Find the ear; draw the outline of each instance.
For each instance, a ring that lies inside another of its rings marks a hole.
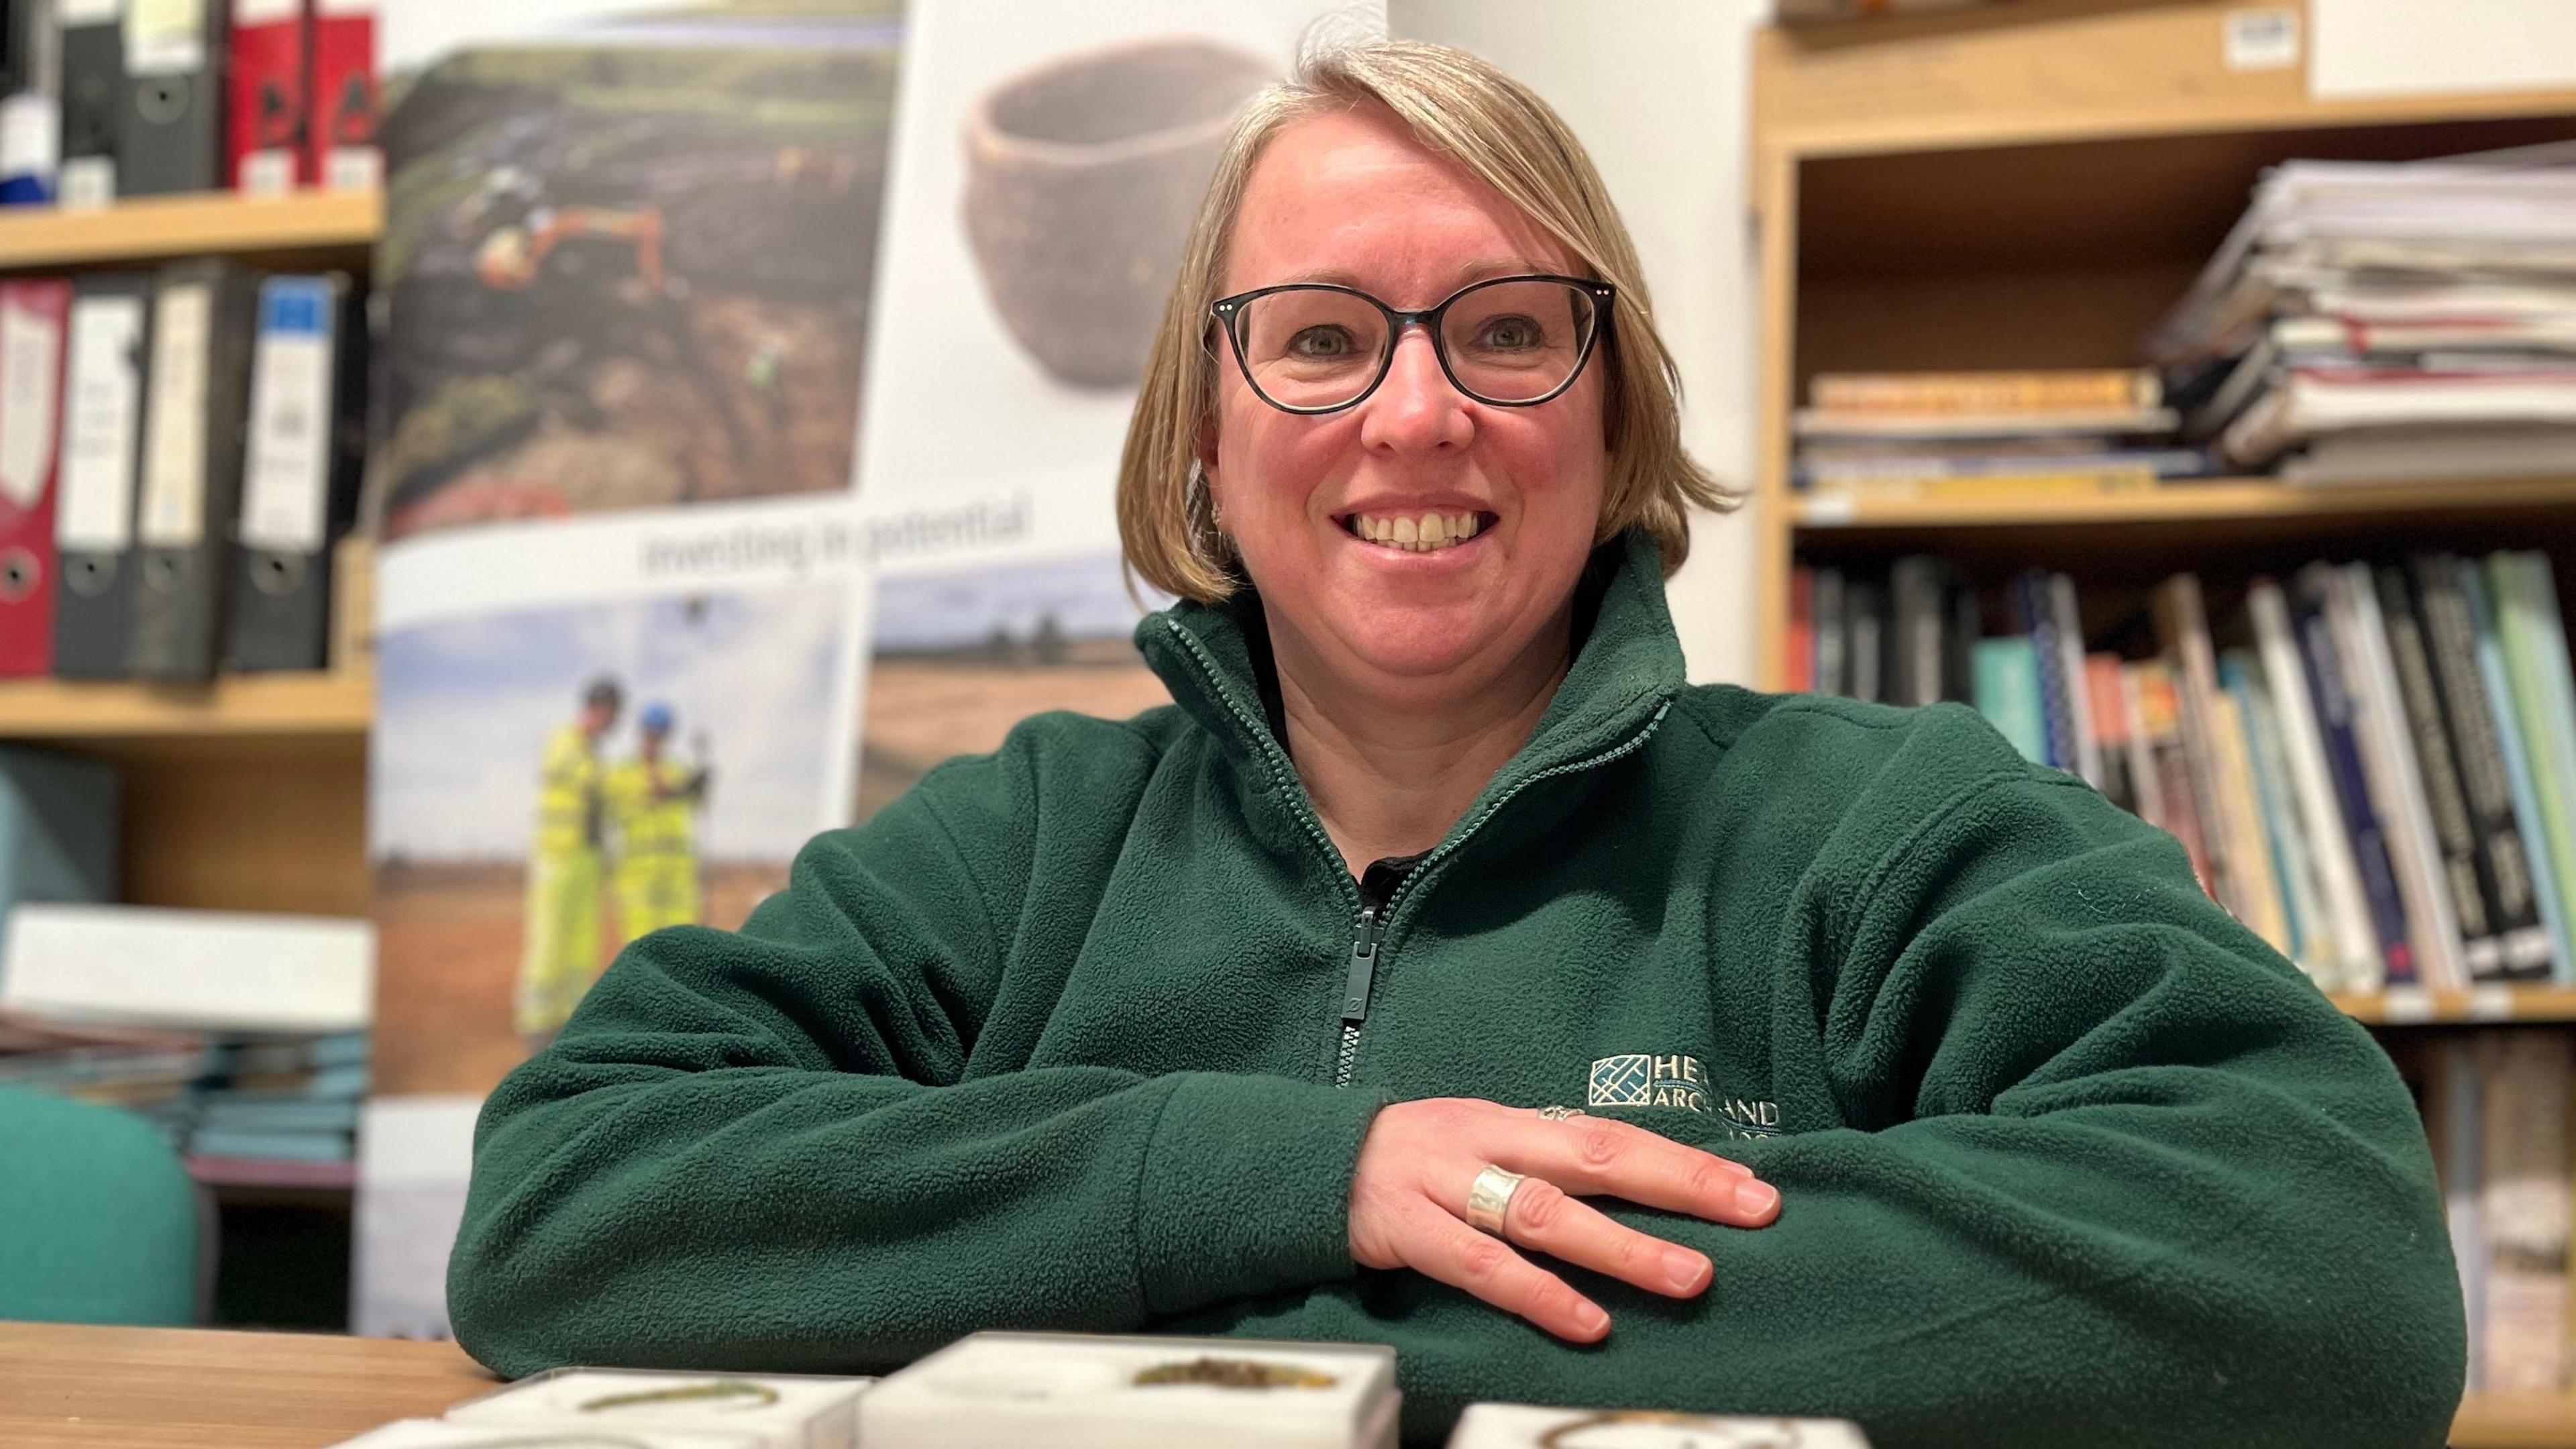
[[[1203,476],[1212,482],[1216,473],[1218,454],[1218,437],[1216,421],[1212,412],[1201,420],[1194,441],[1193,454]]]

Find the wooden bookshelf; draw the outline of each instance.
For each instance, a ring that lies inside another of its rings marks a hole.
[[[362,670],[227,676],[206,685],[150,685],[127,682],[77,682],[47,679],[0,681],[0,739],[96,745],[115,740],[139,749],[139,742],[201,738],[238,739],[269,737],[363,737],[369,727],[373,702],[373,677]]]
[[[2199,272],[2243,210],[2263,168],[2286,159],[2414,159],[2576,138],[2576,90],[2317,101],[2308,96],[2306,54],[2279,68],[2231,69],[2224,39],[2234,0],[2027,0],[2010,6],[1762,32],[1755,43],[1752,189],[1761,266],[1754,506],[1759,686],[1784,684],[1790,571],[1800,562],[1873,568],[1908,550],[1940,552],[1989,585],[2029,563],[2070,570],[2083,580],[2087,630],[2133,615],[2157,578],[2196,569],[2211,587],[2213,611],[2251,573],[2404,548],[2544,547],[2576,559],[2576,478],[2297,489],[2264,477],[2179,481],[2148,490],[2081,496],[1987,496],[1965,501],[1807,496],[1791,487],[1792,416],[1817,372],[2134,367],[2141,338]],[[2521,1022],[2576,1023],[2576,989],[2522,988],[2453,994],[2397,992],[2336,999],[2338,1008],[2379,1030]],[[2461,1407],[2451,1441],[2464,1449],[2576,1445],[2576,1397],[2478,1397]],[[2305,4],[2294,4],[2304,47],[2316,34]]]
[[[2074,526],[2160,521],[2224,522],[2263,519],[2296,519],[2321,528],[2378,515],[2541,507],[2576,508],[2576,478],[2490,480],[2340,487],[2290,487],[2270,478],[2176,480],[2148,488],[2075,495],[1990,496],[1967,499],[1864,497],[1830,493],[1805,493],[1789,499],[1789,519],[1796,530]]]
[[[29,208],[0,211],[0,271],[151,261],[199,255],[274,257],[325,252],[356,253],[371,247],[382,231],[383,203],[379,192],[307,192],[275,197],[245,197],[226,192],[129,199],[104,208]]]
[[[123,899],[146,905],[357,916],[370,909],[364,821],[373,678],[362,669],[233,677],[194,687],[42,680],[0,681],[0,743],[56,748],[110,759],[119,766]],[[32,208],[0,210],[0,271],[52,271],[220,254],[260,265],[329,266],[364,272],[384,221],[381,193],[309,191],[261,199],[221,193],[135,198],[97,209]]]
[[[2576,989],[2547,986],[2490,986],[2457,993],[2404,988],[2372,993],[2341,993],[2329,997],[2347,1015],[2366,1024],[2389,1026],[2576,1022]]]

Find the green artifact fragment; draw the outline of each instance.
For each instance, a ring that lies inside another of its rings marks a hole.
[[[1328,1388],[1338,1382],[1333,1376],[1300,1367],[1249,1360],[1204,1356],[1188,1361],[1151,1366],[1136,1373],[1133,1382],[1135,1386],[1200,1385],[1239,1389],[1299,1388],[1314,1389]]]

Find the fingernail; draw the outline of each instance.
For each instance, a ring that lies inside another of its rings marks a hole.
[[[1673,1288],[1686,1292],[1695,1290],[1701,1282],[1703,1273],[1709,1269],[1707,1261],[1695,1253],[1680,1249],[1670,1249],[1664,1255],[1668,1280]]]
[[[1735,1202],[1739,1211],[1747,1216],[1760,1217],[1769,1213],[1779,1203],[1779,1193],[1771,1185],[1757,1181],[1749,1181],[1738,1186],[1735,1193]]]
[[[1596,1305],[1587,1301],[1579,1304],[1575,1314],[1577,1326],[1585,1335],[1597,1337],[1606,1329],[1609,1321],[1605,1312]]]

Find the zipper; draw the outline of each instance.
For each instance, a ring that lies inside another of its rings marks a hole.
[[[1587,758],[1534,772],[1495,797],[1421,860],[1381,907],[1362,904],[1350,872],[1300,787],[1284,793],[1348,899],[1359,906],[1353,925],[1353,940],[1341,1010],[1333,1085],[1344,1089],[1352,1085],[1358,1047],[1384,939],[1401,904],[1420,892],[1414,888],[1517,794],[1541,781],[1606,765],[1638,750],[1653,736],[1672,705],[1668,698],[1638,731],[1619,744]],[[1208,678],[1211,688],[1261,749],[1275,780],[1296,781],[1294,769],[1263,723],[1247,713],[1224,684],[1221,674],[1201,643],[1173,620],[1164,621]]]
[[[1373,985],[1380,934],[1378,905],[1365,905],[1355,926],[1342,1013],[1341,1036],[1335,1064],[1334,1086],[1350,1086],[1362,1023],[1365,1019]]]

